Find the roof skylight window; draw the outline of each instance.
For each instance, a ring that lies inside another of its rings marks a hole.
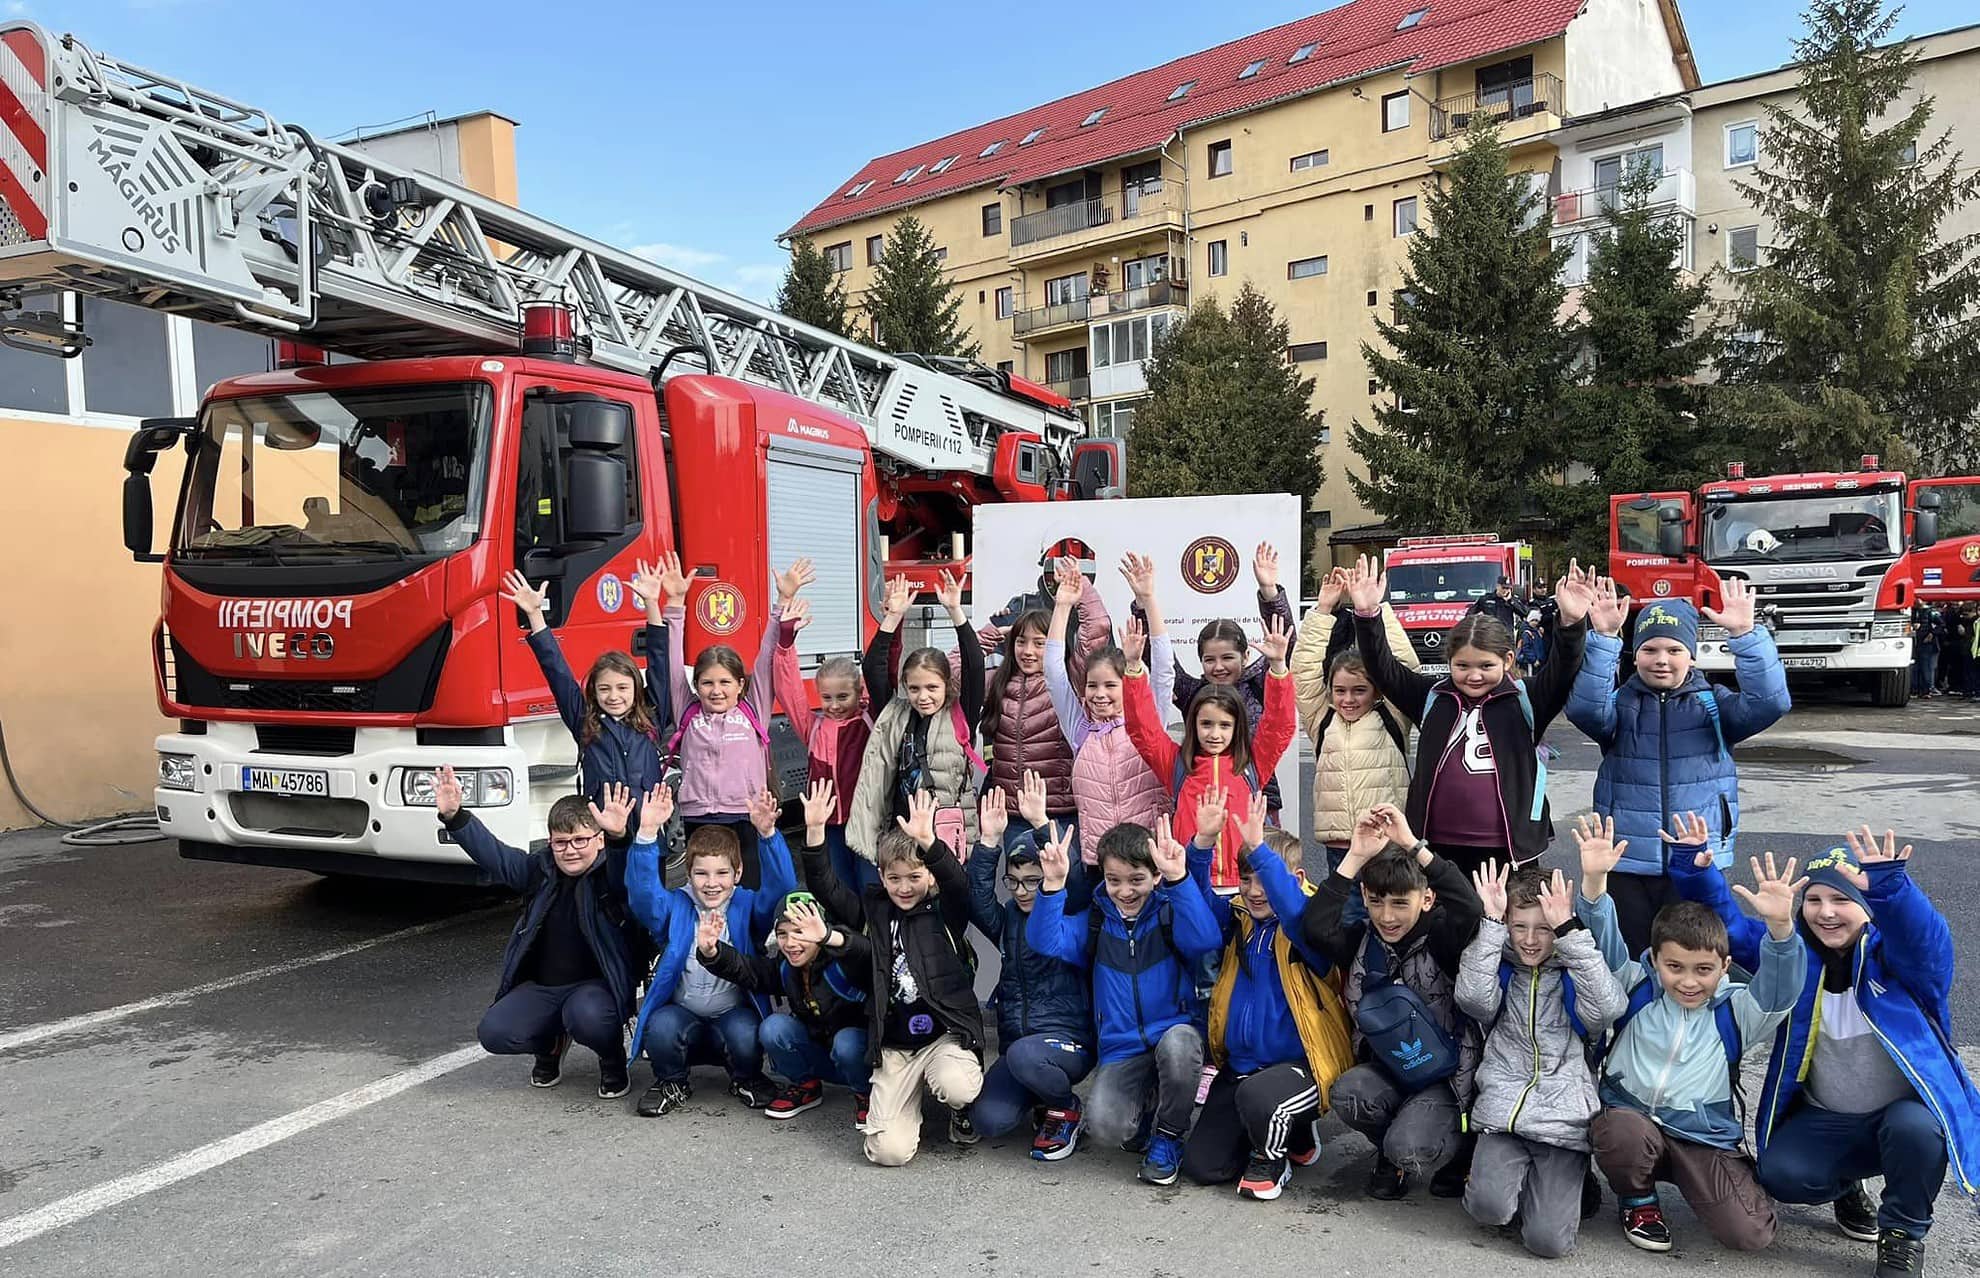
[[[1082,122],[1081,127],[1090,127],[1100,122],[1110,108],[1102,107],[1089,114]]]
[[[1196,84],[1197,80],[1191,80],[1178,85],[1168,96],[1167,101],[1172,103],[1183,99]]]
[[[1238,74],[1237,79],[1243,80],[1255,77],[1266,65],[1267,59],[1259,59],[1251,62]]]
[[[1426,17],[1430,10],[1428,6],[1411,11],[1404,16],[1398,23],[1395,29],[1399,32],[1410,29],[1417,25]]]

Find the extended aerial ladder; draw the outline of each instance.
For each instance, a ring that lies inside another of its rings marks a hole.
[[[575,308],[594,363],[655,378],[706,371],[772,387],[841,413],[862,425],[881,466],[991,475],[1000,435],[1017,430],[1038,435],[1063,473],[1082,422],[1068,410],[1010,393],[993,373],[971,379],[884,354],[422,172],[319,138],[262,110],[94,51],[72,36],[54,37],[32,22],[0,23],[0,341],[73,356],[88,337],[57,313],[21,310],[22,298],[51,289],[98,295],[224,325],[288,335],[348,356],[373,359],[514,349],[524,305],[552,300]]]

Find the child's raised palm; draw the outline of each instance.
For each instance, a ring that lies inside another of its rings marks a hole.
[[[1154,561],[1150,556],[1130,551],[1125,553],[1118,569],[1129,585],[1131,592],[1137,600],[1144,602],[1153,596],[1155,588]]]
[[[1738,637],[1750,632],[1755,626],[1755,598],[1746,582],[1738,578],[1727,578],[1723,580],[1722,605],[1719,609],[1703,608],[1701,614],[1707,622],[1724,627],[1730,637]]]
[[[1791,931],[1796,896],[1806,884],[1806,878],[1796,880],[1797,859],[1790,857],[1783,868],[1777,870],[1775,855],[1769,851],[1765,858],[1764,870],[1760,857],[1749,858],[1756,883],[1755,889],[1748,889],[1742,884],[1731,884],[1731,890],[1751,907],[1756,916],[1768,924],[1771,932]]]
[[[793,932],[797,939],[820,945],[829,938],[830,928],[818,906],[812,902],[799,900],[791,903],[785,912],[785,918],[792,924]]]
[[[642,607],[665,601],[665,594],[663,576],[658,565],[637,559],[631,585],[636,602]]]
[[[811,623],[811,609],[809,600],[798,598],[784,602],[781,611],[782,619],[793,626],[794,631],[800,631]]]
[[[1857,831],[1845,831],[1845,840],[1860,868],[1871,864],[1909,861],[1914,849],[1910,843],[1898,848],[1894,830],[1886,829],[1881,844],[1867,823]],[[1853,871],[1842,871],[1860,891],[1868,891],[1870,885],[1867,873],[1860,869]]]
[[[1594,597],[1589,608],[1590,622],[1595,631],[1606,636],[1619,636],[1627,618],[1627,607],[1619,594],[1613,578],[1598,578]]]
[[[452,766],[444,765],[435,774],[434,789],[436,811],[443,820],[451,819],[461,808],[463,800],[463,790]]]
[[[1495,921],[1502,921],[1506,914],[1508,902],[1508,883],[1513,868],[1510,862],[1502,866],[1496,859],[1488,859],[1484,864],[1474,871],[1472,876],[1475,890],[1480,900],[1485,917]]]
[[[963,592],[961,580],[944,569],[940,574],[936,596],[939,603],[953,615],[961,613]]]
[[[1370,809],[1362,813],[1357,819],[1350,838],[1349,850],[1341,868],[1352,878],[1360,867],[1380,854],[1389,841],[1386,823],[1377,809]],[[1348,871],[1350,862],[1354,868]]]
[[[1196,808],[1196,835],[1214,844],[1220,837],[1228,816],[1228,796],[1225,787],[1214,782],[1201,793]]]
[[[910,605],[912,597],[912,590],[906,576],[902,574],[887,580],[883,604],[883,612],[888,618],[897,619],[904,615]]]
[[[905,833],[924,851],[934,844],[934,820],[936,805],[933,795],[925,790],[917,790],[910,796],[908,816],[896,819],[900,829]]]
[[[1583,877],[1608,875],[1621,860],[1628,844],[1627,839],[1617,842],[1614,838],[1615,823],[1612,816],[1585,815],[1576,817],[1573,834],[1579,851]]]
[[[665,783],[658,783],[641,798],[639,836],[643,842],[653,842],[674,812],[675,803],[672,791]]]
[[[837,811],[837,800],[835,783],[828,777],[813,781],[804,796],[803,809],[807,827],[821,829],[830,824]]]
[[[547,580],[541,587],[532,587],[527,579],[520,571],[512,570],[503,577],[502,597],[530,614],[541,614],[548,605]]]
[[[1165,816],[1158,818],[1153,836],[1150,841],[1151,857],[1162,880],[1172,882],[1181,880],[1187,873],[1187,858],[1184,846],[1175,840],[1169,818]]]
[[[606,785],[601,792],[602,803],[589,803],[588,807],[594,822],[600,830],[613,837],[623,836],[634,805],[634,794],[625,784],[613,782]]]
[[[1280,574],[1279,551],[1269,542],[1260,542],[1254,552],[1252,567],[1260,594],[1267,596],[1275,594],[1279,586]]]
[[[1284,668],[1292,640],[1292,633],[1281,617],[1271,616],[1267,621],[1257,647],[1267,658],[1272,669],[1276,672]]]
[[[1039,845],[1037,850],[1043,881],[1042,887],[1045,891],[1055,892],[1063,889],[1069,876],[1070,866],[1066,840],[1061,837],[1054,837]]]
[[[776,574],[775,584],[779,598],[786,601],[793,599],[816,578],[811,559],[802,556],[787,569]]]
[[[980,800],[978,820],[978,843],[993,847],[1001,846],[1008,824],[1007,797],[1001,787],[992,787],[985,791]]]
[[[718,910],[708,910],[700,915],[697,928],[696,941],[698,952],[705,957],[714,955],[724,929],[724,914]]]
[[[1560,621],[1565,625],[1572,626],[1588,615],[1595,598],[1594,574],[1592,569],[1584,570],[1572,559],[1568,573],[1557,582],[1555,595]]]
[[[1042,776],[1034,770],[1027,769],[1022,776],[1018,800],[1019,816],[1034,829],[1044,825],[1048,815],[1048,790]]]
[[[752,823],[761,837],[768,838],[777,833],[777,823],[780,812],[780,805],[774,795],[766,787],[750,795],[748,810]]]
[[[1543,919],[1549,928],[1559,930],[1573,915],[1573,901],[1571,889],[1563,872],[1557,867],[1540,892],[1539,901]]]
[[[1060,557],[1054,561],[1055,581],[1055,603],[1064,606],[1077,605],[1082,599],[1085,582],[1076,561],[1068,557]]]
[[[1336,566],[1325,576],[1320,584],[1316,611],[1323,617],[1330,617],[1340,606],[1347,587],[1347,571]]]
[[[1386,575],[1377,572],[1372,558],[1365,555],[1359,557],[1348,579],[1347,588],[1350,600],[1356,610],[1365,613],[1372,613],[1380,608],[1387,594]]]
[[[1122,653],[1128,665],[1137,665],[1143,662],[1147,646],[1147,630],[1145,625],[1138,617],[1130,616],[1123,627],[1122,644]]]
[[[1254,798],[1239,826],[1239,832],[1245,852],[1254,851],[1264,845],[1266,824],[1266,804],[1259,798]]]

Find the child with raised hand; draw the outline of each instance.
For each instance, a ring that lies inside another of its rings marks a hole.
[[[1349,576],[1348,591],[1355,610],[1357,645],[1378,693],[1420,729],[1405,815],[1439,853],[1468,875],[1490,858],[1524,864],[1540,857],[1554,832],[1546,797],[1546,772],[1538,752],[1540,738],[1566,702],[1581,660],[1585,618],[1595,593],[1595,574],[1574,563],[1556,589],[1558,624],[1550,642],[1551,658],[1528,680],[1514,677],[1514,636],[1503,623],[1484,613],[1469,614],[1451,629],[1445,643],[1452,664],[1448,675],[1430,675],[1405,668],[1390,650],[1379,609],[1387,593],[1386,579],[1364,555]]]
[[[1203,1037],[1193,1024],[1191,967],[1216,949],[1220,933],[1200,891],[1188,882],[1187,854],[1163,818],[1153,831],[1125,822],[1103,836],[1099,852],[1104,892],[1085,910],[1068,913],[1065,887],[1071,870],[1065,841],[1039,848],[1043,882],[1026,927],[1026,941],[1037,950],[1083,970],[1091,967],[1099,1061],[1083,1114],[1094,1139],[1106,1144],[1124,1143],[1134,1136],[1148,1095],[1154,1093],[1152,1135],[1138,1173],[1143,1182],[1172,1185],[1180,1173],[1183,1134],[1188,1128],[1203,1062]]]
[[[1464,952],[1455,991],[1458,1007],[1486,1032],[1469,1125],[1478,1135],[1464,1198],[1465,1211],[1481,1224],[1503,1226],[1517,1218],[1528,1252],[1544,1258],[1558,1258],[1574,1247],[1581,1219],[1599,1206],[1599,1185],[1590,1197],[1589,1125],[1601,1106],[1589,1055],[1624,1009],[1625,997],[1589,930],[1574,917],[1571,888],[1558,868],[1547,879],[1539,870],[1489,862],[1473,875],[1484,916],[1476,937]]]
[[[868,1064],[867,1005],[872,970],[868,943],[862,934],[833,926],[811,893],[794,890],[781,900],[775,918],[776,956],[765,956],[753,947],[746,950],[722,939],[722,915],[712,911],[702,914],[696,952],[709,971],[757,995],[783,999],[788,1010],[771,1013],[763,1018],[758,1037],[773,1069],[786,1081],[764,1110],[766,1118],[785,1121],[820,1105],[826,1080],[847,1087],[853,1094],[856,1125],[865,1123],[871,1070]],[[834,811],[831,783],[815,782],[804,799],[808,836],[820,832]]]
[[[1008,815],[1005,797],[994,788],[984,794],[979,817],[979,841],[968,866],[972,922],[997,946],[1002,968],[994,999],[998,1012],[999,1058],[989,1067],[971,1115],[978,1134],[995,1138],[1012,1132],[1042,1106],[1044,1112],[1031,1144],[1032,1159],[1057,1162],[1073,1153],[1083,1127],[1083,1106],[1073,1088],[1093,1069],[1095,1056],[1091,1000],[1086,972],[1027,943],[1025,933],[1044,881],[1039,846],[1053,842],[1063,851],[1073,846],[1073,831],[1044,818],[1045,786],[1035,773],[1027,773],[1019,810],[1028,823],[1035,816],[1042,827],[1021,831],[1016,839],[1004,839]],[[998,901],[995,878],[1001,856],[1008,901]],[[1076,856],[1071,858],[1070,876],[1085,878]]]
[[[1304,941],[1346,973],[1343,990],[1357,1063],[1336,1081],[1330,1099],[1343,1121],[1375,1144],[1378,1154],[1365,1190],[1371,1198],[1394,1201],[1407,1193],[1407,1177],[1437,1167],[1429,1188],[1434,1196],[1456,1198],[1462,1193],[1472,1151],[1461,1122],[1471,1097],[1480,1039],[1455,1002],[1455,982],[1460,962],[1481,918],[1481,905],[1466,875],[1415,835],[1403,813],[1392,806],[1362,813],[1346,856],[1309,903],[1301,923]],[[1360,894],[1366,917],[1348,920],[1343,912],[1351,895]]]
[[[1332,660],[1326,674],[1325,705],[1300,697],[1300,714],[1315,751],[1312,828],[1314,839],[1324,847],[1330,872],[1344,858],[1358,814],[1383,805],[1402,807],[1407,803],[1410,784],[1407,721],[1378,696],[1366,663],[1356,648],[1348,647]]]
[[[659,565],[641,564],[634,581],[635,592],[647,600],[650,618],[658,599],[665,597],[669,682],[679,716],[667,749],[678,760],[682,773],[676,802],[690,837],[703,826],[722,826],[735,836],[742,857],[742,886],[754,889],[762,885],[758,845],[749,811],[753,797],[771,782],[768,728],[774,655],[791,624],[775,616],[767,619],[754,667],[746,667],[741,653],[727,644],[709,644],[694,657],[691,687],[685,660],[685,601],[690,583],[677,553],[670,551]]]
[[[1069,677],[1063,656],[1066,632],[1073,607],[1091,590],[1070,559],[1057,562],[1057,589],[1047,637],[1043,673],[1061,732],[1072,752],[1071,791],[1076,807],[1079,857],[1087,867],[1096,864],[1099,839],[1109,829],[1124,821],[1147,826],[1169,809],[1166,782],[1146,765],[1124,727],[1124,673],[1152,642],[1156,649],[1151,666],[1156,704],[1168,700],[1171,657],[1161,615],[1151,599],[1145,620],[1131,615],[1124,629],[1123,647],[1099,646],[1086,653],[1083,683]],[[1132,589],[1140,579],[1152,580],[1153,562],[1130,552],[1120,566]]]
[[[1627,611],[1611,579],[1599,579],[1590,612],[1586,654],[1566,707],[1567,718],[1600,746],[1603,754],[1594,789],[1594,811],[1615,820],[1618,837],[1638,847],[1609,879],[1609,892],[1624,939],[1634,953],[1647,945],[1650,920],[1661,907],[1678,899],[1666,870],[1659,833],[1679,812],[1703,813],[1719,869],[1732,864],[1738,819],[1738,777],[1732,746],[1763,731],[1790,710],[1790,697],[1780,656],[1767,629],[1755,625],[1754,598],[1744,581],[1726,579],[1722,609],[1704,611],[1705,620],[1725,629],[1737,672],[1738,691],[1713,685],[1694,668],[1700,613],[1684,600],[1653,599],[1642,607],[1634,634],[1634,673],[1618,688],[1616,678]]]
[[[1322,579],[1314,607],[1300,623],[1298,636],[1289,660],[1295,682],[1302,724],[1310,721],[1313,715],[1324,711],[1328,701],[1328,675],[1337,658],[1355,648],[1354,615],[1347,590],[1351,574],[1347,568],[1335,566]],[[1409,636],[1386,598],[1381,605],[1382,620],[1390,649],[1400,663],[1413,670],[1420,664]]]
[[[1293,636],[1277,617],[1270,619],[1258,646],[1269,663],[1264,710],[1253,733],[1248,711],[1232,686],[1206,681],[1188,704],[1180,746],[1170,737],[1165,718],[1153,698],[1146,665],[1130,664],[1125,682],[1127,731],[1143,761],[1159,777],[1165,778],[1175,805],[1175,834],[1183,843],[1193,838],[1196,806],[1205,788],[1228,783],[1228,810],[1241,822],[1253,802],[1265,803],[1262,782],[1274,772],[1295,731],[1293,690],[1285,659]],[[1219,892],[1235,891],[1239,879],[1237,861],[1240,849],[1235,826],[1227,826],[1211,864],[1211,882]]]
[[[795,637],[809,622],[809,608],[800,593],[815,577],[810,559],[800,559],[776,578],[780,607],[791,624],[788,641],[781,636],[772,673],[776,699],[807,745],[807,783],[831,780],[838,805],[824,829],[834,868],[843,882],[859,886],[874,881],[871,863],[852,852],[845,838],[845,826],[874,721],[863,703],[860,668],[850,657],[834,656],[821,663],[815,677],[818,706],[812,709],[800,670]]]
[[[1217,1070],[1183,1150],[1182,1173],[1198,1185],[1237,1183],[1240,1197],[1269,1201],[1280,1196],[1296,1165],[1310,1166],[1320,1155],[1318,1124],[1334,1081],[1354,1063],[1346,1016],[1326,956],[1308,947],[1300,928],[1311,890],[1302,878],[1300,841],[1283,830],[1266,828],[1263,805],[1254,805],[1241,824],[1240,892],[1228,901],[1210,893],[1202,831],[1211,830],[1211,846],[1226,818],[1222,790],[1207,791],[1198,818],[1199,839],[1189,845],[1191,874],[1209,907],[1223,919],[1224,953],[1209,1001],[1208,1048]]]
[[[789,849],[777,828],[778,803],[766,788],[751,796],[749,816],[760,844],[763,876],[758,890],[741,885],[742,858],[739,842],[728,824],[714,823],[695,828],[686,839],[687,884],[671,892],[664,888],[658,835],[673,813],[674,801],[666,786],[657,786],[644,797],[627,868],[627,898],[635,915],[644,923],[659,949],[632,1039],[652,1061],[655,1079],[636,1105],[641,1117],[660,1117],[679,1109],[691,1096],[690,1069],[696,1063],[721,1063],[727,1068],[730,1092],[751,1109],[767,1108],[778,1092],[763,1073],[758,1029],[769,1004],[711,970],[700,959],[697,937],[704,916],[713,915],[720,925],[718,936],[753,954],[774,925],[780,901],[797,886]]]
[[[926,791],[934,800],[936,829],[951,848],[969,847],[976,818],[976,777],[984,765],[971,743],[985,696],[982,652],[961,603],[961,581],[943,571],[937,595],[957,633],[957,668],[953,673],[946,653],[927,646],[909,652],[900,664],[898,695],[889,660],[893,635],[898,631],[913,596],[907,579],[902,575],[888,581],[878,635],[865,653],[863,668],[871,703],[878,709],[846,824],[846,839],[855,853],[877,864],[879,845],[911,811],[913,796]]]
[[[1934,1220],[1934,1203],[1949,1167],[1969,1198],[1980,1190],[1980,1093],[1955,1050],[1949,1003],[1956,965],[1951,929],[1908,870],[1913,848],[1887,829],[1880,840],[1867,825],[1809,863],[1794,930],[1803,953],[1804,985],[1774,1044],[1755,1118],[1759,1183],[1780,1202],[1832,1204],[1837,1225],[1848,1237],[1877,1243],[1878,1275],[1923,1273],[1926,1236]],[[1670,871],[1680,895],[1712,909],[1729,930],[1732,960],[1746,966],[1758,963],[1773,932],[1739,911],[1708,845],[1687,858],[1674,846]],[[1874,1201],[1861,1182],[1875,1175],[1885,1179],[1880,1201]],[[1702,842],[1706,831],[1693,824],[1682,836],[1685,844]]]
[[[910,798],[909,810],[878,842],[879,883],[858,892],[834,875],[808,799],[804,866],[807,881],[830,913],[862,931],[871,950],[867,1064],[874,1069],[865,1127],[864,1153],[869,1162],[883,1166],[904,1166],[919,1149],[923,1091],[950,1110],[950,1141],[971,1146],[979,1140],[967,1113],[984,1082],[980,1058],[985,1036],[967,932],[970,915],[968,881],[953,852],[935,833],[936,800],[923,790]]]
[[[1627,996],[1600,1071],[1599,1093],[1605,1108],[1590,1126],[1594,1158],[1619,1200],[1624,1233],[1630,1244],[1649,1251],[1669,1251],[1673,1242],[1656,1194],[1658,1181],[1673,1182],[1718,1242],[1735,1250],[1758,1250],[1773,1242],[1776,1212],[1743,1149],[1745,1132],[1739,1109],[1739,1070],[1744,1049],[1777,1029],[1795,1005],[1803,989],[1805,957],[1794,933],[1795,861],[1777,873],[1770,854],[1764,872],[1755,860],[1756,889],[1734,888],[1761,921],[1767,937],[1752,948],[1752,982],[1744,985],[1730,979],[1730,946],[1726,925],[1710,907],[1687,901],[1665,907],[1653,920],[1650,950],[1631,959],[1607,894],[1607,879],[1628,848],[1609,817],[1582,817],[1574,828],[1583,866],[1578,910]],[[1674,848],[1672,860],[1704,850],[1702,842]],[[1703,823],[1686,820],[1682,837],[1703,836]]]
[[[1074,746],[1055,724],[1057,699],[1051,685],[1086,685],[1090,655],[1110,648],[1112,624],[1099,593],[1068,557],[1054,561],[1053,611],[1028,610],[1014,620],[1002,639],[1003,659],[988,679],[981,718],[982,738],[990,748],[989,779],[1014,804],[1021,777],[1028,771],[1036,771],[1047,782],[1048,815],[1067,825],[1077,823],[1074,783]],[[1067,622],[1075,606],[1080,614],[1079,632],[1070,652],[1066,643]]]
[[[623,1097],[629,1089],[623,1027],[632,1005],[636,979],[625,937],[623,904],[604,864],[604,827],[615,816],[621,829],[632,801],[623,787],[607,788],[605,813],[578,794],[559,798],[548,813],[548,848],[542,852],[524,852],[501,843],[463,804],[463,790],[453,768],[443,765],[436,776],[435,801],[438,817],[457,845],[495,881],[528,898],[505,952],[495,1000],[482,1016],[476,1037],[490,1054],[532,1054],[531,1086],[542,1088],[557,1086],[567,1045],[574,1040],[598,1054],[600,1098]]]
[[[528,624],[528,645],[547,681],[560,717],[578,745],[581,791],[594,803],[601,801],[607,785],[625,785],[637,800],[662,779],[660,742],[674,712],[671,688],[662,665],[669,632],[654,595],[645,595],[647,667],[643,674],[628,653],[611,649],[598,655],[580,687],[572,675],[555,634],[547,625],[548,583],[533,588],[521,572],[512,570],[503,579],[502,597],[522,610]],[[633,584],[636,596],[647,570],[643,562]],[[613,857],[615,873],[622,876],[621,851]]]

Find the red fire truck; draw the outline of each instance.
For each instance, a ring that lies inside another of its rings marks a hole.
[[[1526,543],[1501,541],[1496,533],[1404,537],[1386,555],[1384,569],[1388,579],[1388,597],[1426,673],[1447,673],[1449,656],[1442,650],[1445,633],[1479,600],[1494,592],[1502,576],[1522,590],[1531,583],[1532,547]]]
[[[1911,609],[1918,601],[1980,598],[1980,477],[1911,480],[1866,454],[1857,472],[1817,472],[1748,478],[1743,463],[1729,464],[1727,477],[1693,493],[1663,492],[1612,496],[1610,572],[1637,602],[1676,596],[1706,607],[1718,605],[1724,579],[1743,579],[1754,590],[1761,620],[1772,631],[1790,675],[1803,680],[1847,680],[1868,691],[1879,706],[1902,706],[1910,697]],[[1722,631],[1701,626],[1698,666],[1710,674],[1730,674],[1734,663]],[[1941,512],[1948,516],[1948,537],[1941,541]]]
[[[966,573],[975,505],[1115,495],[1124,483],[1119,442],[1087,439],[1063,398],[985,368],[874,352],[432,177],[316,140],[257,111],[16,23],[0,25],[10,56],[39,74],[22,107],[43,141],[41,199],[0,220],[0,315],[9,338],[73,354],[88,337],[53,315],[21,312],[21,295],[54,287],[130,298],[201,319],[289,335],[284,368],[212,386],[195,418],[145,421],[126,452],[125,539],[133,554],[165,565],[155,650],[160,706],[179,726],[158,739],[157,820],[188,857],[397,877],[463,878],[475,872],[432,820],[433,773],[443,762],[461,770],[469,804],[502,840],[522,846],[541,836],[547,804],[575,788],[577,755],[498,583],[511,567],[550,585],[551,620],[576,671],[608,648],[640,647],[633,564],[678,549],[692,575],[685,650],[720,641],[754,652],[772,595],[771,571],[805,555],[817,568],[801,662],[858,652],[874,632],[882,574]],[[153,552],[152,471],[168,452],[185,454],[166,548]],[[781,724],[779,764],[802,775],[803,750]],[[146,181],[119,176],[127,158]]]

